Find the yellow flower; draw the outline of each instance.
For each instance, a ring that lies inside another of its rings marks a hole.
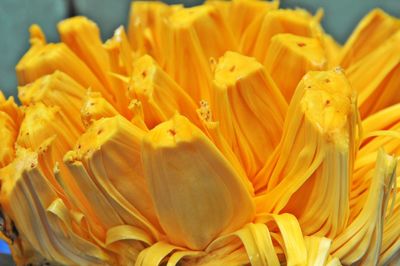
[[[396,169],[400,147],[400,99],[397,92],[400,85],[400,21],[379,10],[374,10],[363,19],[342,48],[319,25],[323,12],[312,15],[304,10],[279,9],[278,1],[234,0],[230,2],[216,0],[197,7],[169,6],[159,2],[132,2],[128,31],[121,27],[103,44],[97,24],[84,17],[69,18],[59,23],[60,43],[48,43],[39,26],[31,26],[31,47],[16,66],[20,107],[0,94],[0,237],[8,240],[16,265],[134,265],[138,266],[175,265],[252,265],[257,266],[294,265],[397,265],[400,261],[400,198],[395,196],[400,189]]]

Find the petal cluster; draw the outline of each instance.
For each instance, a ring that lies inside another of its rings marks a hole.
[[[48,43],[39,26],[30,26],[30,48],[16,65],[19,105],[0,94],[0,237],[9,242],[16,265],[107,265],[114,266],[233,265],[273,266],[396,265],[400,264],[400,199],[396,195],[400,190],[397,165],[400,148],[400,20],[376,9],[365,16],[342,47],[320,25],[323,12],[319,11],[314,15],[302,9],[280,9],[278,1],[237,0],[229,1],[210,0],[203,5],[190,8],[158,2],[133,1],[127,32],[121,25],[109,40],[102,42],[98,25],[84,17],[74,17],[59,22],[60,43]]]

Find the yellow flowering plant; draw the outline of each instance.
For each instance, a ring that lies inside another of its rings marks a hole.
[[[121,26],[110,39],[103,43],[95,23],[84,17],[74,17],[59,22],[60,43],[47,43],[39,25],[30,27],[30,48],[16,66],[20,106],[0,93],[0,173],[1,237],[8,241],[16,265],[135,265],[139,266],[174,265],[251,265],[255,266],[296,265],[400,265],[400,199],[395,195],[400,188],[396,169],[400,145],[400,20],[377,9],[366,15],[342,47],[320,27],[322,11],[313,15],[302,9],[280,9],[278,1],[234,0],[230,2],[216,0],[191,8],[154,2],[132,2],[128,31]]]

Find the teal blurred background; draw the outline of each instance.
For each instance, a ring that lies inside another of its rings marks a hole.
[[[110,37],[116,27],[127,22],[130,0],[0,0],[0,87],[6,95],[16,95],[16,80],[14,67],[22,55],[28,48],[28,27],[33,23],[39,24],[44,30],[49,41],[57,41],[56,26],[57,22],[71,14],[80,14],[85,15],[97,22],[102,30],[103,39]],[[303,7],[313,12],[320,7],[324,8],[325,15],[322,23],[327,32],[333,35],[339,42],[343,43],[362,16],[374,7],[379,7],[392,14],[400,17],[400,0],[319,0],[281,0],[281,7]],[[166,0],[170,3],[183,3],[188,6],[202,3],[202,0]]]

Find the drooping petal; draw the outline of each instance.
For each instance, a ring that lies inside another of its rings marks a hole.
[[[375,170],[371,170],[366,174],[370,179],[369,185],[366,192],[366,197],[363,208],[357,216],[346,228],[341,234],[334,238],[331,250],[331,254],[340,258],[341,262],[347,265],[358,263],[362,265],[375,265],[377,264],[382,243],[383,221],[384,220],[389,193],[394,181],[395,177],[397,162],[397,158],[387,155],[381,149],[378,154]]]
[[[369,116],[362,121],[363,134],[367,134],[375,132],[373,131],[383,130],[387,130],[389,129],[398,122],[400,121],[400,103],[388,107],[381,110]]]
[[[388,205],[388,210],[386,213],[383,230],[382,240],[382,244],[378,264],[381,265],[390,265],[390,263],[396,263],[399,259],[398,257],[400,253],[400,228],[397,224],[400,218],[400,198],[398,193],[400,192],[400,178],[397,177],[397,188],[393,188],[398,191],[392,191],[391,200]]]
[[[140,253],[135,263],[135,266],[159,265],[161,264],[170,253],[176,250],[182,250],[182,248],[172,245],[163,241],[160,241],[147,248]]]
[[[259,213],[256,222],[261,223],[265,223],[271,234],[273,241],[278,244],[283,251],[284,255],[283,261],[288,265],[306,265],[307,261],[307,252],[305,239],[304,239],[300,225],[297,219],[294,215],[288,213],[284,213],[279,215],[266,213]],[[273,262],[272,265],[276,265]]]
[[[245,248],[249,261],[252,266],[276,266],[281,265],[276,254],[268,227],[262,223],[249,223],[239,230],[231,234],[218,238],[211,243],[207,249],[208,253],[217,247],[227,245],[223,242],[226,242],[234,237],[238,237],[242,243]]]
[[[204,134],[184,117],[176,115],[172,119],[157,126],[146,135],[143,142],[143,149],[142,153],[146,179],[159,221],[167,236],[172,243],[196,250],[205,248],[215,237],[224,232],[232,232],[251,220],[254,214],[254,206],[252,200],[241,179],[222,155]]]
[[[327,263],[328,257],[330,253],[329,251],[331,244],[332,241],[329,239],[324,237],[310,236],[309,237],[305,237],[305,241],[308,254],[307,255],[307,264],[308,266],[319,265],[326,265]]]

